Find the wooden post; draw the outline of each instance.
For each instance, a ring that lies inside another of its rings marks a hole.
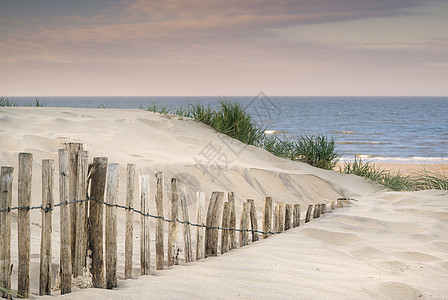
[[[136,168],[135,164],[127,164],[127,174],[126,197],[126,219],[125,252],[125,279],[132,279],[133,254],[133,211],[130,209],[134,206],[135,190],[135,184]]]
[[[333,200],[331,203],[331,210],[334,210],[335,208],[335,203]]]
[[[252,242],[258,241],[259,239],[258,233],[255,231],[258,231],[258,223],[256,211],[255,204],[253,199],[248,199],[247,201],[250,205],[250,217],[252,232]]]
[[[117,215],[117,207],[112,205],[116,205],[118,201],[119,173],[119,168],[117,163],[110,163],[107,180],[107,201],[110,205],[106,206],[105,246],[106,260],[106,288],[111,289],[117,286]]]
[[[280,231],[279,228],[279,202],[275,202],[275,204],[273,214],[273,230],[276,234],[277,233]]]
[[[220,213],[223,202],[224,194],[223,192],[213,192],[211,196],[209,205],[208,207],[206,223],[207,227],[218,227],[220,219]],[[218,246],[219,230],[214,228],[206,228],[205,237],[205,257],[213,256],[217,256],[218,252]]]
[[[229,207],[230,211],[230,218],[229,227],[235,229],[236,227],[236,223],[235,202],[235,196],[234,192],[228,192],[227,196],[228,196]],[[236,249],[237,245],[236,230],[230,230],[229,233],[229,250]]]
[[[106,180],[108,157],[94,157],[90,175],[91,182],[90,187],[90,197],[89,234],[89,248],[92,253],[92,265],[93,287],[98,288],[104,288],[103,253],[103,204],[97,201],[104,201],[104,195],[106,183]]]
[[[285,217],[285,203],[283,202],[279,202],[279,226],[280,232],[282,232],[284,231]]]
[[[64,149],[67,149],[69,162],[68,163],[69,187],[68,194],[69,192],[68,201],[70,202],[76,200],[76,192],[78,184],[77,180],[78,178],[77,174],[78,160],[78,151],[83,150],[83,144],[79,143],[71,143],[65,143]],[[77,275],[81,275],[83,273],[77,274],[80,268],[83,268],[76,265],[80,262],[75,259],[75,257],[77,250],[76,245],[77,233],[76,231],[78,222],[76,218],[77,218],[77,203],[72,203],[74,204],[69,204],[70,214],[69,212],[71,222],[70,223],[70,234],[71,238],[70,242],[71,246],[71,254],[72,268],[75,278]]]
[[[30,286],[29,281],[30,245],[30,215],[29,208],[31,204],[31,193],[32,167],[33,159],[31,153],[19,153],[18,196],[18,206],[19,206],[17,223],[18,229],[18,294],[22,295],[25,299],[29,297]]]
[[[309,205],[306,213],[305,223],[310,222],[311,214],[313,207],[313,205]]]
[[[173,177],[171,180],[171,195],[170,199],[171,207],[171,212],[170,219],[175,221],[169,223],[168,248],[168,266],[177,265],[178,261],[179,248],[177,244],[178,242],[178,225],[177,221],[178,217],[179,202],[178,179]]]
[[[69,164],[68,151],[65,149],[60,149],[58,153],[59,155],[59,180],[60,210],[60,272],[61,294],[70,293],[71,291],[71,285],[72,269],[71,258],[70,217],[69,205],[67,203],[69,199],[69,183],[68,162]]]
[[[318,217],[320,217],[322,213],[322,205],[320,202],[318,205]]]
[[[51,295],[51,268],[52,254],[51,243],[52,221],[52,213],[54,202],[53,192],[54,186],[54,173],[55,167],[54,160],[42,160],[42,225],[41,238],[40,261],[39,295]]]
[[[1,166],[0,185],[0,210],[7,210],[0,212],[0,286],[8,290],[11,290],[11,273],[12,269],[11,260],[11,212],[8,210],[11,208],[12,200],[12,194],[13,190],[12,188],[14,168]],[[0,294],[5,298],[9,297],[8,293],[2,290]]]
[[[187,263],[193,261],[192,251],[191,240],[191,235],[189,222],[188,205],[187,206],[186,190],[184,185],[180,185],[180,201],[183,220],[184,248],[184,252],[185,262]]]
[[[150,275],[150,221],[148,216],[142,215],[141,218],[140,248],[141,275]],[[149,174],[141,174],[141,212],[145,214],[149,214],[150,185]]]
[[[300,226],[300,204],[294,204],[293,213],[293,228]]]
[[[264,239],[271,235],[267,233],[268,232],[272,231],[272,198],[270,197],[264,197],[263,214],[263,232],[266,232],[266,233],[262,234]]]
[[[196,260],[198,260],[203,259],[205,255],[204,250],[205,252],[205,228],[203,227],[197,227],[197,239],[196,256]],[[205,193],[198,191],[197,194],[198,205],[197,206],[197,224],[200,225],[205,225]]]
[[[83,275],[83,269],[85,265],[85,261],[87,245],[87,223],[86,212],[87,202],[79,202],[72,205],[76,208],[76,226],[75,249],[75,253],[74,258],[75,260],[73,274],[75,278],[79,276]],[[80,200],[86,199],[87,195],[87,180],[88,158],[88,151],[79,151],[78,156],[78,162],[76,176],[77,174],[77,183],[75,199]]]
[[[319,217],[318,215],[318,211],[319,203],[316,203],[314,206],[313,214],[313,218],[315,219]]]
[[[163,176],[162,172],[157,172],[155,176],[156,176],[156,193],[155,197],[157,216],[161,217],[156,220],[156,270],[164,270],[164,220],[162,219],[164,215],[163,210]]]
[[[240,229],[244,231],[240,231],[240,248],[249,244],[249,232],[246,230],[249,230],[250,216],[250,203],[244,202],[242,204],[242,210],[240,222]]]
[[[292,214],[292,204],[286,204],[285,217],[285,228],[284,226],[285,231],[290,229],[291,228]]]
[[[321,209],[321,214],[325,214],[326,212],[326,204],[322,204]]]
[[[221,230],[221,254],[223,254],[229,251],[229,231],[228,229],[230,225],[230,203],[225,201],[224,205],[222,219],[222,228],[225,228]]]

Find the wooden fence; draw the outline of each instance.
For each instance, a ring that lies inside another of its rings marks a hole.
[[[240,221],[237,229],[235,193],[212,192],[205,215],[205,194],[197,191],[197,223],[189,222],[186,187],[176,178],[171,178],[170,209],[169,218],[165,218],[163,200],[163,172],[156,173],[156,188],[155,195],[156,215],[151,215],[149,209],[150,174],[140,174],[140,211],[134,207],[136,195],[134,188],[137,177],[135,164],[127,164],[126,205],[118,205],[119,167],[117,163],[108,163],[107,157],[94,157],[92,163],[88,164],[88,152],[83,150],[83,144],[67,143],[58,153],[59,195],[60,203],[54,204],[55,161],[50,159],[42,160],[42,205],[31,208],[32,153],[20,153],[18,160],[18,207],[11,207],[14,167],[1,167],[0,220],[0,285],[2,297],[21,296],[28,299],[30,292],[30,210],[42,210],[42,223],[40,257],[39,295],[50,295],[52,290],[51,267],[52,251],[51,247],[52,211],[58,206],[60,210],[60,248],[59,281],[61,294],[71,293],[72,277],[91,275],[93,287],[111,289],[117,286],[117,208],[126,210],[124,278],[132,278],[133,232],[133,219],[135,214],[140,215],[140,265],[141,275],[150,275],[150,218],[156,219],[155,238],[155,269],[161,270],[168,266],[179,263],[179,251],[175,244],[178,227],[182,226],[184,245],[184,262],[189,262],[224,253],[258,240],[269,236],[300,225],[301,205],[273,201],[271,197],[264,197],[262,224],[259,231],[254,199],[249,199],[242,204]],[[17,294],[11,290],[11,213],[14,209],[18,211],[17,225],[18,231],[18,279]],[[307,207],[305,222],[318,217],[327,212],[327,204],[314,204]],[[191,227],[196,227],[196,251],[194,256],[192,249]],[[164,221],[169,223],[167,249],[164,249]],[[337,199],[336,207],[342,207],[345,199]],[[335,209],[335,202],[331,202],[330,210]],[[221,232],[221,243],[217,242]],[[103,233],[103,221],[106,225]]]

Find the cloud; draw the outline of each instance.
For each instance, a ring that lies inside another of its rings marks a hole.
[[[361,31],[357,40],[344,40],[335,35],[334,25],[354,22],[338,30],[338,34],[345,34],[345,28],[353,31],[360,20],[372,19],[374,25],[377,18],[389,19],[419,14],[419,8],[438,1],[400,0],[357,0],[288,0],[270,1],[266,0],[238,1],[195,0],[189,1],[156,0],[123,1],[106,6],[107,1],[93,12],[82,12],[79,6],[73,14],[64,13],[55,15],[44,20],[37,14],[34,19],[0,18],[0,63],[13,69],[24,70],[33,66],[38,69],[73,71],[82,73],[84,69],[98,75],[102,69],[120,71],[123,78],[136,78],[140,73],[168,80],[174,78],[195,78],[199,81],[204,76],[209,85],[220,86],[230,73],[239,73],[238,77],[233,74],[229,80],[248,78],[265,70],[265,81],[269,82],[276,78],[293,81],[297,74],[319,74],[326,72],[328,77],[335,74],[331,70],[348,69],[366,72],[371,68],[380,73],[380,69],[408,68],[433,65],[442,68],[446,65],[446,40],[442,40],[408,41],[384,41],[380,31],[378,40],[366,40]],[[299,35],[289,39],[285,32],[304,32],[317,25],[326,26],[319,36],[311,39]],[[220,82],[210,83],[210,73],[220,77]],[[373,26],[372,33],[377,29]]]
[[[226,1],[206,0],[178,1],[172,0],[139,0],[135,1],[125,1],[106,10],[108,14],[99,13],[93,16],[56,16],[55,25],[43,25],[36,28],[25,27],[14,30],[9,29],[7,34],[0,43],[3,60],[36,59],[64,62],[75,60],[138,60],[145,61],[150,54],[152,61],[159,59],[179,60],[189,53],[194,56],[205,55],[205,48],[210,53],[219,53],[222,49],[235,48],[255,48],[272,43],[282,44],[282,38],[276,33],[275,29],[307,24],[335,22],[374,17],[387,17],[412,13],[410,9],[417,7],[429,1],[407,0],[390,1],[386,0],[361,0],[356,2],[344,0],[305,0],[301,1],[291,0],[276,1],[262,0],[246,1],[230,0]],[[61,21],[65,21],[67,25],[60,25]]]

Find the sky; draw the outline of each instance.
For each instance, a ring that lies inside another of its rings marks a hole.
[[[448,0],[226,0],[115,0],[0,0],[0,96],[231,96],[254,96],[261,92],[271,96],[448,96]]]

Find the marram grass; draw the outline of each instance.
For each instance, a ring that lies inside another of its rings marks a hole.
[[[216,108],[199,103],[191,104],[186,107],[181,107],[175,110],[168,106],[156,106],[154,103],[145,110],[165,114],[172,113],[186,117],[190,117],[212,127],[218,132],[225,134],[244,143],[260,147],[268,151],[277,156],[293,160],[305,162],[317,167],[327,169],[333,169],[337,162],[340,156],[336,151],[334,140],[322,135],[312,136],[299,136],[295,139],[281,139],[276,136],[272,136],[264,134],[265,128],[260,128],[240,103],[224,98],[220,98]]]
[[[411,175],[404,175],[399,172],[395,173],[380,167],[374,165],[369,162],[362,162],[362,160],[355,157],[355,162],[345,163],[343,167],[339,167],[339,172],[346,174],[353,174],[364,177],[385,187],[391,190],[398,191],[410,191],[427,190],[431,189],[436,190],[448,190],[448,179],[447,174],[442,171],[437,169],[433,171],[429,171],[425,167],[423,171],[417,172]]]

